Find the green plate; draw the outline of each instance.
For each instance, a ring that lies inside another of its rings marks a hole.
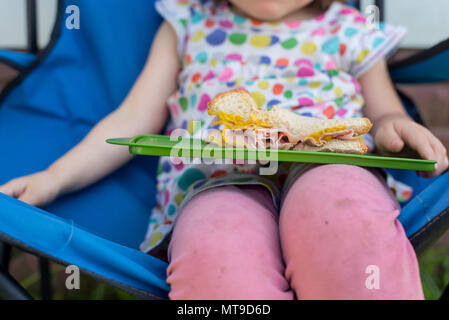
[[[169,156],[190,158],[217,159],[238,159],[268,161],[313,163],[328,164],[345,164],[370,167],[413,170],[418,171],[433,171],[436,161],[404,158],[398,158],[370,155],[360,155],[333,153],[267,149],[265,150],[254,150],[238,148],[223,148],[210,145],[199,139],[191,139],[181,138],[159,135],[140,135],[133,138],[124,138],[108,139],[107,143],[118,145],[128,146],[130,153],[138,155],[161,156]]]

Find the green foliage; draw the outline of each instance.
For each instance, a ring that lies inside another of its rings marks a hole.
[[[53,292],[53,299],[58,300],[134,300],[138,298],[128,293],[81,273],[80,278],[80,290],[68,290],[65,286],[65,280],[67,276],[65,273],[65,267],[51,262],[50,272],[51,274],[51,281]],[[40,299],[40,273],[36,270],[24,278],[20,281],[21,285],[36,299]]]
[[[449,247],[445,246],[435,246],[426,251],[419,259],[420,271],[425,298],[429,300],[434,300],[439,299],[445,287],[449,282]]]

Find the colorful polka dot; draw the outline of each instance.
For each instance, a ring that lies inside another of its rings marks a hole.
[[[252,25],[257,26],[261,26],[263,23],[264,22],[252,19],[251,22]]]
[[[373,45],[372,45],[374,49],[375,49],[386,40],[385,39],[384,37],[376,37],[378,38],[374,39]]]
[[[255,101],[258,106],[261,107],[265,104],[266,99],[263,93],[262,93],[258,91],[254,91],[256,92],[252,92],[251,95]]]
[[[179,160],[181,159],[177,159],[176,163],[173,163],[173,165],[177,171],[181,171],[184,167],[184,163],[181,161]]]
[[[370,54],[370,50],[366,49],[362,51],[357,55],[357,62],[359,63],[363,62],[364,59]]]
[[[235,15],[234,16],[233,21],[238,24],[242,24],[246,22],[247,20],[246,18],[241,16]]]
[[[335,94],[337,97],[341,97],[343,95],[343,91],[342,89],[338,87],[338,88],[335,89]]]
[[[186,65],[190,64],[192,61],[192,57],[188,54],[187,53],[184,57],[184,61]]]
[[[265,90],[269,88],[270,84],[268,81],[262,81],[258,83],[258,87],[263,90]]]
[[[195,183],[194,182],[193,189],[197,189],[201,187],[207,183],[208,182],[206,179],[204,180],[199,181]]]
[[[322,85],[321,84],[320,82],[311,82],[308,84],[309,88],[314,89],[318,88]]]
[[[366,17],[361,14],[359,15],[357,15],[354,20],[354,21],[358,23],[365,24],[367,23],[367,21]]]
[[[340,13],[340,14],[345,15],[352,15],[354,12],[354,10],[350,8],[345,8],[341,10]]]
[[[206,63],[208,59],[208,55],[207,52],[203,51],[201,52],[200,52],[196,55],[195,60],[198,62],[202,63]]]
[[[167,190],[165,190],[164,195],[164,205],[167,205],[169,203],[170,197],[170,192]]]
[[[211,28],[215,26],[215,21],[211,20],[212,19],[208,19],[205,21],[205,25],[207,28]]]
[[[330,60],[326,63],[325,68],[328,70],[332,70],[337,68],[337,66],[335,62],[336,61]]]
[[[199,73],[195,73],[192,77],[191,81],[194,83],[196,83],[201,79],[202,75]]]
[[[178,181],[178,185],[180,189],[185,191],[194,183],[199,180],[204,179],[207,177],[205,175],[201,170],[193,168],[190,168],[185,171],[179,179]]]
[[[270,57],[266,56],[262,56],[260,59],[259,65],[260,64],[270,65],[271,64],[271,60]]]
[[[217,29],[214,31],[206,37],[206,39],[207,43],[213,46],[217,46],[222,44],[225,40],[227,35],[226,32],[220,29]]]
[[[179,108],[177,104],[171,104],[170,107],[170,109],[173,115],[175,116],[179,114]]]
[[[331,119],[333,118],[335,114],[335,110],[333,106],[330,106],[324,110],[323,113],[327,118]]]
[[[235,53],[231,54],[230,54],[225,57],[225,60],[238,61],[240,61],[240,63],[243,59],[242,55]]]
[[[216,171],[211,174],[211,178],[217,178],[222,177],[226,175],[227,175],[227,171],[225,170],[218,170]]]
[[[299,106],[310,106],[314,104],[314,101],[312,99],[305,97],[301,97],[303,98],[298,99],[298,102]]]
[[[196,94],[192,94],[192,96],[190,98],[190,107],[193,108],[196,106],[197,100],[197,96]]]
[[[329,84],[322,87],[322,90],[325,91],[329,91],[333,89],[334,85],[333,83],[329,83]]]
[[[354,36],[356,33],[357,35],[358,30],[357,29],[352,27],[349,27],[345,29],[344,34],[345,37],[350,38]]]
[[[325,42],[322,46],[322,51],[330,55],[332,55],[338,53],[340,48],[340,41],[339,37],[334,37],[329,40]]]
[[[193,35],[192,40],[194,42],[198,42],[203,39],[205,35],[203,31],[199,30]]]
[[[155,232],[151,235],[150,240],[149,246],[153,246],[157,244],[163,237],[163,234],[160,232]]]
[[[276,61],[275,66],[280,69],[282,69],[286,68],[289,64],[289,60],[286,58],[281,58]]]
[[[193,12],[193,14],[191,20],[193,24],[195,24],[201,22],[203,20],[203,16],[201,15],[197,12]]]
[[[310,77],[315,75],[315,73],[313,69],[308,67],[303,67],[299,69],[297,75],[299,77]]]
[[[312,31],[311,35],[314,36],[324,36],[326,33],[326,29],[323,27],[321,27],[317,29],[313,31]]]
[[[183,111],[185,112],[188,108],[188,99],[185,97],[181,97],[179,100],[179,104],[182,110]]]
[[[313,42],[307,42],[302,45],[301,50],[304,54],[309,55],[311,55],[315,53],[317,49],[317,47],[315,43]]]
[[[212,79],[216,76],[215,75],[213,71],[209,71],[203,79],[204,82]]]
[[[255,35],[251,37],[250,41],[251,45],[257,48],[264,48],[270,45],[271,41],[271,37],[270,36],[260,35]]]
[[[288,99],[292,98],[293,94],[291,90],[286,90],[284,93],[284,97]]]
[[[229,36],[229,41],[235,45],[242,45],[246,42],[247,38],[247,35],[243,33],[234,33]]]
[[[270,46],[272,46],[276,44],[280,41],[279,37],[278,37],[274,35],[270,37],[272,38],[271,39]]]
[[[281,46],[285,49],[289,50],[292,49],[298,45],[298,40],[295,38],[291,38],[287,40],[286,40],[281,43]]]
[[[301,25],[301,21],[293,21],[291,22],[287,22],[285,23],[288,27],[292,29],[296,29],[300,27]]]
[[[274,100],[270,100],[267,105],[268,108],[270,108],[281,103],[281,101],[276,99],[272,99]]]
[[[167,213],[169,216],[173,216],[176,212],[176,207],[173,205],[169,205],[168,210],[167,208]]]
[[[202,112],[206,111],[207,109],[207,105],[208,103],[211,99],[209,95],[207,94],[203,94],[200,100],[200,102],[198,106],[198,110]]]
[[[340,46],[340,51],[339,49],[340,56],[342,56],[346,53],[347,49],[347,45],[343,43],[341,43]]]
[[[233,28],[234,24],[233,25],[232,21],[226,20],[222,20],[224,21],[220,21],[219,24],[222,28],[229,29]]]
[[[340,108],[336,114],[338,117],[344,117],[347,112],[348,112],[347,109],[341,108],[341,110]]]
[[[232,77],[234,73],[232,68],[230,67],[226,67],[220,75],[218,79],[220,81],[225,82],[229,81]]]
[[[181,194],[176,194],[174,198],[175,202],[178,206],[181,205],[182,202],[184,198],[185,197]]]
[[[168,173],[171,171],[171,166],[170,162],[166,161],[162,163],[162,167],[161,168],[163,172]]]
[[[340,25],[336,26],[338,27],[333,28],[330,32],[333,36],[334,35],[336,34],[341,30],[342,26]]]
[[[284,88],[282,84],[275,84],[273,87],[273,94],[278,95],[282,93]]]

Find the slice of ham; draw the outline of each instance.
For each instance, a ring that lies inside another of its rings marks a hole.
[[[281,130],[265,128],[260,128],[256,129],[236,130],[225,130],[225,141],[226,146],[241,148],[251,148],[249,149],[259,148],[263,149],[267,148],[287,150],[293,149],[300,144],[306,144],[313,147],[321,147],[326,144],[326,137],[332,137],[333,139],[346,140],[356,140],[359,138],[354,136],[354,130],[350,129],[342,130],[323,134],[320,138],[318,142],[312,137],[308,137],[301,139],[298,137],[288,133],[287,130]]]
[[[306,137],[303,142],[311,146],[315,147],[319,147],[323,146],[326,142],[326,138],[330,137],[334,139],[347,140],[353,140],[358,138],[354,136],[354,130],[352,129],[345,129],[347,130],[342,130],[333,132],[325,133],[321,136],[318,142],[315,139],[311,137]]]

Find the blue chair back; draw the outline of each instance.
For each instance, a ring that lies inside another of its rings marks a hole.
[[[0,157],[0,185],[13,178],[42,170],[78,143],[96,123],[120,105],[143,67],[154,35],[161,21],[154,8],[154,1],[142,0],[127,1],[119,0],[98,1],[86,0],[58,0],[58,15],[51,42],[46,48],[15,82],[12,90],[7,90],[0,98],[0,142],[6,156]],[[143,238],[151,209],[155,201],[155,175],[157,158],[139,157],[109,177],[87,189],[63,198],[45,209],[64,218],[74,221],[91,232],[110,240],[135,248]],[[71,15],[64,12],[69,5],[78,6],[80,15],[80,29],[68,29],[65,22]]]
[[[397,83],[431,83],[449,81],[449,39],[446,40],[431,48],[409,58],[390,65],[390,71],[393,81]]]

